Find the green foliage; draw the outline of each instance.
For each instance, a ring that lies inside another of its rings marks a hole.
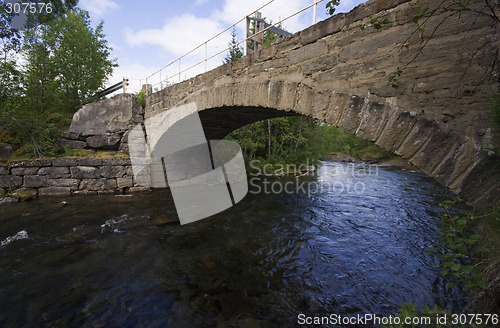
[[[225,138],[239,142],[242,149],[244,156],[247,161],[258,159],[263,163],[290,164],[312,163],[322,156],[333,152],[344,153],[358,159],[362,158],[377,159],[388,157],[391,155],[372,143],[361,139],[340,129],[307,117],[296,116],[292,117],[283,117],[260,121],[245,126],[232,132]]]
[[[276,42],[277,42],[280,37],[281,36],[268,30],[267,30],[262,33],[264,33],[263,40],[263,47],[266,47],[271,45]],[[255,21],[252,21],[251,28],[250,26],[250,31],[251,35],[255,34],[256,30]],[[254,41],[248,39],[247,44],[247,48],[253,50],[254,48]],[[276,25],[276,27],[281,29],[284,30],[284,29],[281,23]],[[269,24],[272,24],[272,21],[270,21]],[[266,20],[266,18],[263,19]]]
[[[394,89],[398,89],[399,87],[399,85],[397,83],[398,78],[402,75],[403,72],[400,67],[397,67],[397,69],[386,77],[388,81],[386,86],[390,86],[394,88]]]
[[[336,5],[337,7],[340,3],[340,0],[330,0],[332,1],[328,1],[326,5],[327,12],[329,15],[333,15],[336,9]]]
[[[390,23],[390,20],[387,18],[374,18],[371,16],[369,17],[370,21],[369,22],[371,25],[375,30],[379,30],[383,28],[383,25],[386,25]],[[360,24],[359,27],[362,31],[363,30],[365,29],[367,25],[365,24]]]
[[[0,45],[0,142],[7,142],[16,148],[15,156],[29,157],[54,156],[63,150],[55,142],[60,136],[60,132],[70,121],[75,110],[90,100],[92,95],[102,87],[116,65],[114,61],[109,59],[110,50],[104,37],[102,22],[93,30],[88,13],[79,9],[67,10],[75,5],[75,1],[53,1],[55,8],[54,16],[35,22],[44,24],[27,29],[22,35],[10,27],[10,18],[6,14],[4,4],[0,2],[0,35],[2,39]],[[21,55],[25,59],[22,66],[16,62]]]
[[[95,30],[91,26],[89,14],[83,10],[75,9],[45,25],[29,29],[25,32],[23,49],[26,56],[27,62],[24,68],[25,77],[23,83],[25,85],[26,93],[34,109],[42,112],[48,109],[74,111],[90,99],[93,94],[100,89],[116,65],[114,61],[109,59],[111,49],[104,38],[102,21]]]
[[[431,248],[430,252],[438,255],[441,263],[441,274],[448,278],[450,288],[460,285],[470,290],[477,288],[485,288],[484,275],[478,273],[474,266],[476,260],[478,255],[486,253],[488,250],[477,245],[480,239],[475,222],[477,218],[473,215],[467,213],[465,216],[453,215],[451,211],[452,206],[456,205],[459,200],[442,202],[440,205],[445,211],[441,219],[443,227],[440,231],[440,240],[446,249],[443,253],[439,248]]]
[[[225,64],[236,61],[242,57],[243,57],[243,53],[236,36],[236,31],[234,27],[233,30],[231,34],[232,38],[229,44],[230,48],[229,49],[228,54],[224,60]]]
[[[141,105],[142,108],[145,108],[146,106],[146,96],[144,92],[140,91],[135,94],[135,98],[137,102]]]

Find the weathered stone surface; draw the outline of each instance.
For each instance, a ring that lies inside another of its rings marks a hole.
[[[81,190],[76,190],[78,191],[73,191],[73,195],[97,195],[97,191]]]
[[[6,189],[2,188],[0,188],[0,197],[4,197],[6,194]]]
[[[136,124],[142,122],[142,109],[139,104],[135,101],[134,95],[128,94],[120,94],[109,99],[105,99],[95,103],[91,103],[84,106],[74,114],[69,132],[78,135],[88,136],[103,135],[110,133],[124,132]]]
[[[71,188],[67,187],[48,187],[44,188],[39,188],[38,191],[40,196],[70,196],[71,194]]]
[[[34,175],[27,175],[25,176],[24,177],[24,187],[28,188],[32,188],[47,187],[51,185],[48,182],[46,177],[42,176]]]
[[[81,166],[98,166],[102,165],[102,161],[104,160],[97,158],[80,158],[82,159],[78,159],[78,165]]]
[[[71,187],[72,189],[76,189],[79,185],[81,180],[77,179],[64,179],[59,178],[55,179],[47,179],[47,182],[49,186],[58,187]]]
[[[1,162],[0,164],[0,175],[7,175],[9,173],[7,168],[5,168],[2,164]]]
[[[43,167],[39,169],[37,174],[40,175],[50,175],[53,177],[61,176],[61,177],[65,176],[64,177],[68,174],[69,174],[69,168],[67,167]]]
[[[12,168],[11,170],[11,174],[14,175],[36,175],[39,169],[38,167],[30,167],[26,168],[24,167],[20,167],[18,168]]]
[[[13,197],[17,198],[21,201],[26,201],[31,200],[36,198],[38,193],[38,190],[34,188],[22,188],[15,190],[12,194]]]
[[[101,176],[105,178],[122,178],[127,172],[127,167],[123,166],[101,166],[100,168]]]
[[[98,191],[115,189],[117,188],[117,184],[115,179],[85,179],[81,181],[79,189],[82,190]]]
[[[73,140],[61,139],[58,142],[59,145],[63,147],[67,147],[71,149],[84,149],[88,147],[88,145],[86,141]]]
[[[115,158],[110,158],[102,159],[102,165],[105,166],[126,166],[131,165],[130,158],[125,158],[117,157]]]
[[[0,177],[0,188],[8,188],[21,186],[23,182],[23,178],[19,176],[15,176],[3,175],[1,176]]]
[[[28,167],[40,167],[51,166],[52,164],[51,160],[34,160],[32,161],[13,161],[8,165],[9,169],[21,167],[27,168]]]
[[[0,197],[0,206],[3,205],[15,204],[19,202],[19,199],[14,197]]]
[[[75,166],[77,167],[72,167],[70,168],[71,176],[72,178],[81,179],[91,179],[100,177],[100,171],[99,169],[95,167],[85,166]]]
[[[7,158],[11,156],[12,156],[13,152],[13,148],[11,145],[4,143],[0,143],[0,157]]]
[[[126,188],[133,187],[133,179],[130,177],[126,177],[122,178],[118,178],[116,179],[117,183],[117,187],[120,188]]]
[[[73,166],[77,166],[77,159],[73,158],[58,158],[56,159],[52,159],[52,166],[57,167],[62,167],[66,166],[68,167]]]
[[[86,140],[88,145],[90,148],[110,150],[118,150],[119,146],[119,143],[121,139],[121,135],[115,134],[109,134],[107,135],[100,135],[88,137]]]
[[[147,187],[136,186],[128,188],[128,192],[133,193],[144,192],[151,191],[151,188]]]

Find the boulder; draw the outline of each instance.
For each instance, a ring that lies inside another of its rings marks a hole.
[[[111,98],[88,104],[84,106],[74,114],[70,129],[66,135],[74,140],[81,136],[85,137],[118,133],[123,133],[142,121],[143,117],[142,115],[143,111],[142,107],[136,102],[134,95],[130,94],[120,94]]]

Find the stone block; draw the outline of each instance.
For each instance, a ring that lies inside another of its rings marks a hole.
[[[80,186],[80,190],[98,191],[107,190],[112,190],[117,189],[117,183],[115,179],[85,179],[81,181]]]
[[[68,173],[69,175],[69,168],[67,167],[43,167],[38,170],[38,175],[49,175],[54,178],[57,178],[58,176],[65,177]]]
[[[62,167],[66,166],[69,167],[73,166],[77,166],[78,162],[76,158],[59,158],[57,159],[52,159],[52,166],[57,167]]]
[[[74,189],[78,188],[80,181],[79,179],[70,179],[66,178],[60,179],[61,178],[53,179],[49,179],[51,178],[47,179],[47,184],[48,182],[49,186],[58,187],[70,187]]]
[[[14,161],[9,164],[9,169],[14,168],[23,167],[27,168],[28,167],[42,167],[51,166],[52,164],[51,160],[35,160],[31,161]]]
[[[118,178],[116,179],[117,183],[117,187],[120,188],[126,188],[133,187],[133,181],[132,177],[126,177],[122,178]]]
[[[13,176],[14,175],[36,175],[39,169],[38,167],[29,167],[27,168],[23,167],[19,167],[17,168],[12,168],[11,172]]]
[[[127,171],[127,167],[125,166],[101,166],[100,168],[101,176],[105,178],[121,178],[126,175]]]
[[[19,176],[15,176],[3,175],[4,176],[0,176],[0,188],[8,188],[21,186],[23,182],[23,178]]]
[[[0,175],[7,175],[8,173],[8,169],[6,168],[0,163]]]
[[[96,158],[80,158],[82,159],[78,159],[78,165],[81,166],[98,166],[102,165],[102,159]]]
[[[121,137],[120,135],[116,135],[112,134],[114,135],[100,135],[88,137],[86,140],[87,143],[90,148],[99,149],[114,150],[118,150]]]
[[[34,175],[27,175],[25,176],[24,177],[24,187],[29,188],[34,188],[47,187],[50,185],[49,184],[46,177],[42,176]]]
[[[131,193],[145,192],[153,190],[151,188],[147,187],[136,186],[134,187],[129,187],[127,191]]]
[[[102,163],[103,167],[105,165],[118,166],[118,165],[122,166],[131,165],[130,158],[126,158],[118,157],[116,158],[112,158],[102,159]]]
[[[40,196],[70,196],[71,194],[71,188],[69,187],[47,187],[43,188],[39,188],[38,191]]]
[[[70,140],[64,139],[60,139],[59,141],[58,139],[58,144],[63,147],[67,147],[71,149],[84,149],[88,147],[88,145],[86,141]]]
[[[95,179],[100,177],[100,171],[98,168],[89,166],[75,166],[77,167],[72,167],[70,168],[71,176],[72,178],[81,179]]]

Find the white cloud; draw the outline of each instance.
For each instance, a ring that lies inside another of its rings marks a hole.
[[[125,39],[128,44],[132,46],[153,45],[160,46],[168,52],[177,56],[181,56],[190,51],[195,47],[203,43],[220,32],[224,28],[219,23],[211,19],[196,17],[190,14],[185,14],[181,16],[177,16],[167,20],[161,28],[144,29],[136,32],[129,29],[125,29]],[[224,46],[229,40],[223,40]],[[220,41],[214,44],[220,45]]]
[[[101,17],[107,12],[110,10],[115,9],[119,7],[117,3],[116,3],[112,0],[81,0],[80,2],[80,6],[84,9],[90,12],[90,13],[99,17]]]

